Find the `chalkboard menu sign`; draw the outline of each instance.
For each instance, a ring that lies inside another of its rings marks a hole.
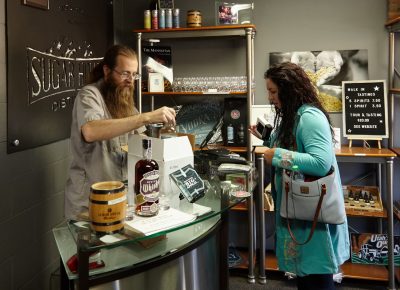
[[[342,81],[343,130],[344,136],[350,139],[381,140],[380,139],[388,137],[388,124],[387,101],[386,86],[384,80],[378,80],[374,81]]]

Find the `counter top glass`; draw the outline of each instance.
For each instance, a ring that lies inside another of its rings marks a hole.
[[[194,203],[209,208],[209,212],[203,215],[198,216],[192,221],[185,224],[170,228],[147,236],[130,231],[126,227],[122,233],[104,236],[100,236],[90,230],[90,223],[83,223],[75,221],[68,221],[53,229],[53,232],[63,264],[66,265],[68,260],[77,253],[78,247],[80,251],[92,252],[101,251],[100,258],[104,262],[105,266],[100,268],[90,270],[89,275],[94,275],[104,273],[111,271],[144,263],[160,256],[166,255],[182,248],[194,241],[213,229],[217,225],[220,220],[220,214],[228,210],[232,207],[244,201],[245,197],[235,197],[230,194],[221,194],[220,182],[215,182],[206,191],[205,196]],[[194,210],[193,205],[182,199],[177,209],[186,213],[193,214]],[[78,279],[78,274],[71,272],[66,266],[65,267],[69,280]]]

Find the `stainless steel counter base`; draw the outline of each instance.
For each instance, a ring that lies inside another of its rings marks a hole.
[[[216,236],[212,235],[209,239],[202,243],[199,247],[176,259],[159,266],[138,274],[119,280],[89,288],[93,290],[117,290],[128,289],[133,290],[137,289],[144,290],[169,290],[173,289],[180,290],[200,290],[204,289],[211,290],[219,290],[219,260],[220,254]],[[78,285],[75,285],[75,289],[78,289]]]

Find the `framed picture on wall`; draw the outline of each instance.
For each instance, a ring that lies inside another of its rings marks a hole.
[[[174,7],[174,1],[172,0],[158,0],[158,6],[159,8],[157,9],[165,9],[169,8],[173,9]]]
[[[46,10],[49,10],[49,0],[23,0],[23,4],[25,5],[34,7]]]

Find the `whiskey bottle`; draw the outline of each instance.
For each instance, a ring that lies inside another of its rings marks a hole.
[[[156,161],[152,159],[152,147],[151,140],[147,139],[142,139],[143,153],[143,158],[136,163],[135,168],[135,183],[134,187],[135,195],[135,201],[136,207],[135,214],[142,216],[153,216],[158,214],[159,206],[158,208],[159,198],[159,167]]]

